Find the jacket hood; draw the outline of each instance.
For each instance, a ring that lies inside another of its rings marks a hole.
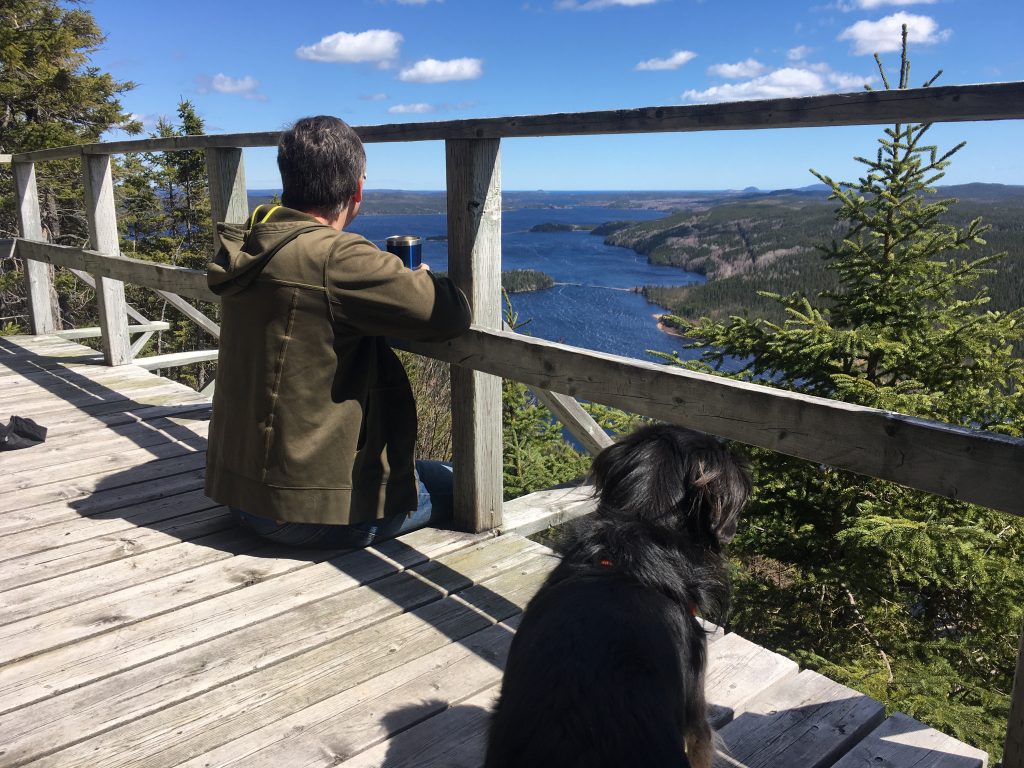
[[[243,291],[257,279],[269,261],[289,242],[305,232],[328,227],[307,214],[280,206],[258,206],[245,224],[217,223],[217,230],[220,240],[220,248],[207,267],[207,280],[209,288],[217,295],[231,295]]]

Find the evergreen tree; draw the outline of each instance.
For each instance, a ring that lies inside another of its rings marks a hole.
[[[117,127],[135,133],[142,127],[123,111],[118,97],[134,87],[132,82],[118,81],[90,64],[90,57],[105,41],[91,14],[72,0],[6,0],[0,6],[0,153],[13,153],[65,145],[96,142],[105,131]],[[81,169],[77,160],[48,161],[37,165],[37,179],[44,235],[52,242],[81,246],[87,239],[81,184]],[[0,263],[0,317],[21,317],[26,313],[20,266],[12,261]],[[17,236],[13,171],[9,165],[0,165],[0,236]],[[70,277],[58,281],[60,308],[70,324],[79,324],[83,319],[79,305],[84,305],[79,288]],[[19,325],[11,325],[7,330],[16,331]]]
[[[766,642],[957,737],[996,752],[1000,751],[1022,617],[1024,525],[1020,521],[979,507],[763,451],[756,451],[755,493],[735,548],[742,566],[736,582],[737,630]],[[968,251],[984,241],[985,228],[978,218],[961,228],[941,221],[955,200],[934,200],[932,187],[963,143],[944,153],[925,142],[929,125],[898,124],[886,129],[874,158],[857,158],[867,172],[853,184],[811,171],[830,188],[846,236],[821,249],[827,268],[835,274],[839,287],[814,295],[768,295],[786,311],[782,324],[744,317],[692,322],[673,318],[704,351],[704,363],[719,367],[726,356],[746,361],[740,377],[839,400],[1019,436],[1024,425],[1024,363],[1012,350],[1024,335],[1024,310],[992,311],[983,281],[1002,254],[972,259]],[[899,88],[910,87],[905,29]],[[879,60],[884,86],[891,87]]]
[[[578,451],[563,438],[561,426],[548,409],[538,401],[524,384],[505,378],[502,382],[503,467],[503,487],[506,500],[582,478],[589,470],[589,457]],[[518,330],[529,324],[530,320],[520,321],[506,289],[501,289],[505,304],[504,323],[510,330]]]
[[[212,256],[213,243],[205,159],[202,150],[125,154],[115,165],[115,186],[122,251],[135,257],[196,269],[204,269]],[[214,341],[204,331],[150,291],[128,285],[128,298],[145,316],[168,321],[171,325],[170,331],[161,333],[151,343],[156,354],[209,348]],[[178,124],[164,117],[158,121],[153,137],[164,138],[204,134],[204,122],[190,101],[182,100],[177,108]],[[201,390],[214,377],[215,363],[202,363],[169,370],[166,375]],[[203,302],[199,308],[215,321],[219,316],[219,304]]]

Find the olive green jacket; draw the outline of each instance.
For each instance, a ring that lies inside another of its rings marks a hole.
[[[470,311],[466,298],[449,279],[405,268],[398,258],[357,235],[334,230],[301,212],[281,207],[267,221],[250,225],[218,225],[222,246],[207,271],[210,288],[222,297],[222,320],[217,375],[207,456],[206,492],[214,501],[280,521],[340,524],[363,522],[417,508],[415,473],[416,408],[405,371],[383,336],[439,341],[459,335],[469,327]]]

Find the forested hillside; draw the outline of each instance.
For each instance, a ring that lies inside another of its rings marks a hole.
[[[609,235],[605,242],[632,248],[647,255],[652,262],[675,265],[707,276],[708,283],[678,287],[646,286],[643,291],[648,300],[690,320],[706,315],[715,319],[744,314],[776,321],[783,317],[780,305],[758,295],[758,291],[786,294],[797,292],[813,294],[836,287],[835,275],[827,270],[816,246],[842,236],[842,230],[835,222],[834,207],[823,194],[781,192],[744,200],[724,202],[705,211],[676,213],[665,218],[618,229]],[[936,199],[953,198],[959,201],[942,220],[961,227],[979,216],[992,228],[985,234],[986,245],[977,247],[977,256],[1002,252],[1008,253],[989,282],[993,309],[1013,309],[1024,305],[1024,187],[987,184],[970,184],[937,189]]]

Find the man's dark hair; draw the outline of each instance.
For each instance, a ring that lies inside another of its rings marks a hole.
[[[338,215],[357,191],[359,181],[365,170],[365,153],[361,140],[350,126],[336,117],[322,115],[302,118],[281,135],[278,145],[278,165],[282,180],[282,205],[331,218]]]

